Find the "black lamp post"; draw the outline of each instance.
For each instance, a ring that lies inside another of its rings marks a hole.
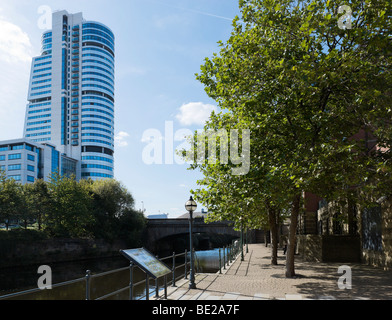
[[[197,209],[197,205],[196,203],[191,196],[189,200],[186,202],[185,207],[187,211],[189,211],[190,215],[189,222],[190,244],[190,278],[189,289],[196,289],[195,281],[194,266],[193,244],[193,212]]]

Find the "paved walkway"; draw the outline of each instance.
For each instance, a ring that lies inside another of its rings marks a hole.
[[[188,290],[189,280],[176,281],[177,287],[168,287],[168,300],[264,300],[268,299],[295,300],[308,299],[319,300],[323,299],[334,300],[355,300],[360,299],[369,300],[392,300],[392,272],[373,267],[360,264],[345,264],[351,267],[352,273],[352,289],[339,289],[338,282],[343,273],[339,274],[337,269],[343,264],[337,263],[318,263],[306,262],[296,258],[296,278],[292,279],[285,278],[285,256],[279,251],[278,265],[273,267],[270,263],[270,249],[261,244],[252,244],[248,246],[249,252],[245,254],[244,262],[240,256],[220,274],[196,274],[196,283],[197,289]]]

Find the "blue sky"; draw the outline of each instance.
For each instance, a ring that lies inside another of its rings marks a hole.
[[[165,140],[165,122],[172,124],[174,132],[185,129],[194,131],[203,127],[203,123],[217,104],[206,95],[203,87],[195,78],[205,58],[219,51],[218,40],[227,41],[232,30],[232,19],[239,13],[237,0],[66,0],[45,1],[41,0],[0,0],[0,140],[22,138],[31,62],[31,58],[40,54],[40,40],[43,30],[39,27],[43,14],[38,11],[43,5],[53,10],[66,10],[70,13],[83,12],[84,19],[99,21],[110,27],[116,35],[116,106],[115,131],[116,135],[115,178],[122,182],[135,198],[136,208],[141,209],[143,205],[147,214],[169,213],[170,219],[185,213],[184,204],[189,198],[191,189],[196,187],[196,182],[201,176],[199,172],[187,170],[187,164],[167,163],[163,152],[162,164],[148,165],[142,157],[149,140],[142,138],[149,129],[162,134],[162,147],[165,152],[165,143],[172,143],[175,149],[181,142]]]

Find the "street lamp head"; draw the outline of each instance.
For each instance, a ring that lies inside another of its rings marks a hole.
[[[189,200],[186,202],[185,206],[186,210],[190,212],[194,212],[197,208],[197,203],[193,200],[192,195]]]

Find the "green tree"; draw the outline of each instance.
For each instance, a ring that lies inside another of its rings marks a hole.
[[[13,179],[7,179],[5,172],[0,175],[0,219],[4,222],[6,226],[6,230],[8,230],[11,219],[16,219],[20,212],[20,208],[19,204],[21,199],[21,189],[19,184]]]
[[[387,166],[391,153],[370,147],[367,139],[352,139],[358,132],[373,133],[381,146],[389,147],[392,135],[390,125],[391,103],[391,45],[390,41],[392,4],[388,0],[367,1],[351,0],[350,6],[355,18],[350,29],[340,29],[339,24],[338,4],[334,1],[314,0],[240,0],[241,18],[234,19],[232,35],[226,43],[221,42],[221,51],[211,59],[207,58],[197,78],[204,84],[207,94],[218,102],[220,107],[238,120],[242,128],[248,127],[252,132],[252,167],[256,169],[261,181],[266,182],[263,192],[271,197],[273,203],[284,204],[290,198],[291,223],[286,264],[286,277],[295,276],[294,253],[298,216],[301,209],[302,193],[305,189],[331,200],[355,188],[372,192],[382,186],[389,185],[390,171]],[[283,188],[275,188],[274,183],[283,184]]]
[[[93,201],[94,215],[96,219],[96,222],[93,227],[93,233],[100,238],[113,239],[118,237],[120,219],[127,215],[134,210],[134,201],[133,197],[129,192],[119,181],[112,179],[96,180],[91,184],[91,189]]]
[[[88,184],[84,182],[77,182],[74,177],[61,176],[57,173],[52,175],[48,184],[48,190],[50,198],[50,209],[47,214],[45,228],[51,235],[59,237],[67,237],[78,238],[91,236],[89,230],[89,226],[94,223],[94,217],[92,213],[92,200]]]

